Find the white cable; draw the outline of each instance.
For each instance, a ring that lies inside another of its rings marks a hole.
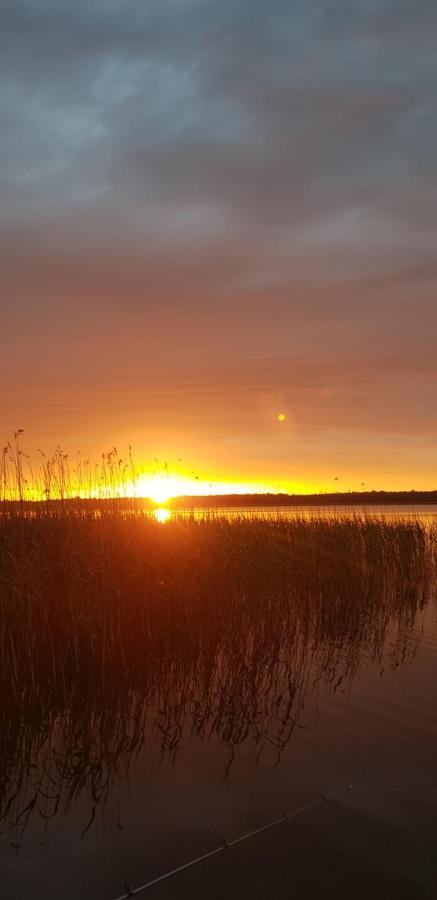
[[[295,817],[325,802],[330,798],[352,788],[350,784],[329,794],[322,794],[319,800],[313,802],[290,813],[284,812],[281,817],[230,841],[224,840],[223,844],[206,853],[159,876],[135,888],[131,888],[126,885],[128,891],[116,898],[116,900],[127,900],[131,897],[168,878],[240,843],[258,834]]]

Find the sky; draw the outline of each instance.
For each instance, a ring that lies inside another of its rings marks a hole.
[[[123,454],[130,443],[141,466],[168,464],[211,484],[220,482],[296,490],[342,489],[437,489],[437,195],[437,6],[433,0],[188,0],[2,0],[0,40],[0,418],[4,443],[20,427],[28,452],[55,448],[97,454],[115,445]]]

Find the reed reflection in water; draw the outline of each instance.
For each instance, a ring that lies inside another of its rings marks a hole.
[[[239,753],[256,763],[266,756],[276,766],[300,721],[307,696],[327,684],[334,693],[372,660],[387,659],[394,668],[415,654],[414,622],[434,588],[435,527],[424,528],[419,522],[389,522],[356,518],[253,521],[247,519],[171,520],[163,526],[149,517],[79,514],[70,511],[54,515],[0,517],[1,643],[4,663],[0,675],[0,817],[7,825],[11,842],[18,847],[28,823],[41,817],[46,823],[65,815],[84,797],[89,803],[88,829],[118,779],[127,778],[140,754],[175,759],[190,735],[223,743],[228,749],[228,767]]]

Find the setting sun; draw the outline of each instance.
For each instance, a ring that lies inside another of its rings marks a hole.
[[[435,898],[437,611],[437,294],[435,181],[437,0],[272,0],[96,0],[8,0],[1,7],[0,300],[0,897],[45,900],[187,897],[289,898],[298,884],[301,900],[354,895],[363,900]]]
[[[167,474],[156,474],[143,472],[124,487],[125,495],[147,498],[159,506],[163,505],[172,499],[183,496],[196,497],[208,495],[244,494],[265,493],[276,493],[279,485],[270,483],[230,481],[219,479],[209,480],[199,476],[173,473],[169,469]]]
[[[141,476],[137,485],[137,492],[139,496],[146,496],[154,502],[158,504],[166,503],[172,497],[181,493],[179,480],[172,476],[166,477],[158,475],[149,477],[145,476]]]

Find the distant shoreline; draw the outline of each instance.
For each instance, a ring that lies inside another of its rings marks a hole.
[[[407,505],[437,504],[437,490],[432,491],[410,491],[390,492],[384,491],[308,494],[287,494],[283,493],[211,495],[192,497],[187,496],[175,498],[168,501],[165,505],[172,509],[184,508],[191,505],[196,507],[213,508],[228,506],[245,507],[295,506],[382,505]]]
[[[0,500],[0,510],[26,507],[27,509],[71,504],[96,508],[109,506],[130,509],[140,507],[153,510],[160,506],[173,510],[240,508],[305,507],[350,506],[419,505],[437,505],[437,491],[413,491],[391,492],[385,491],[302,494],[269,493],[184,496],[173,498],[160,504],[145,497],[128,498],[124,497],[110,498],[77,498],[42,500],[37,501],[25,500]]]

